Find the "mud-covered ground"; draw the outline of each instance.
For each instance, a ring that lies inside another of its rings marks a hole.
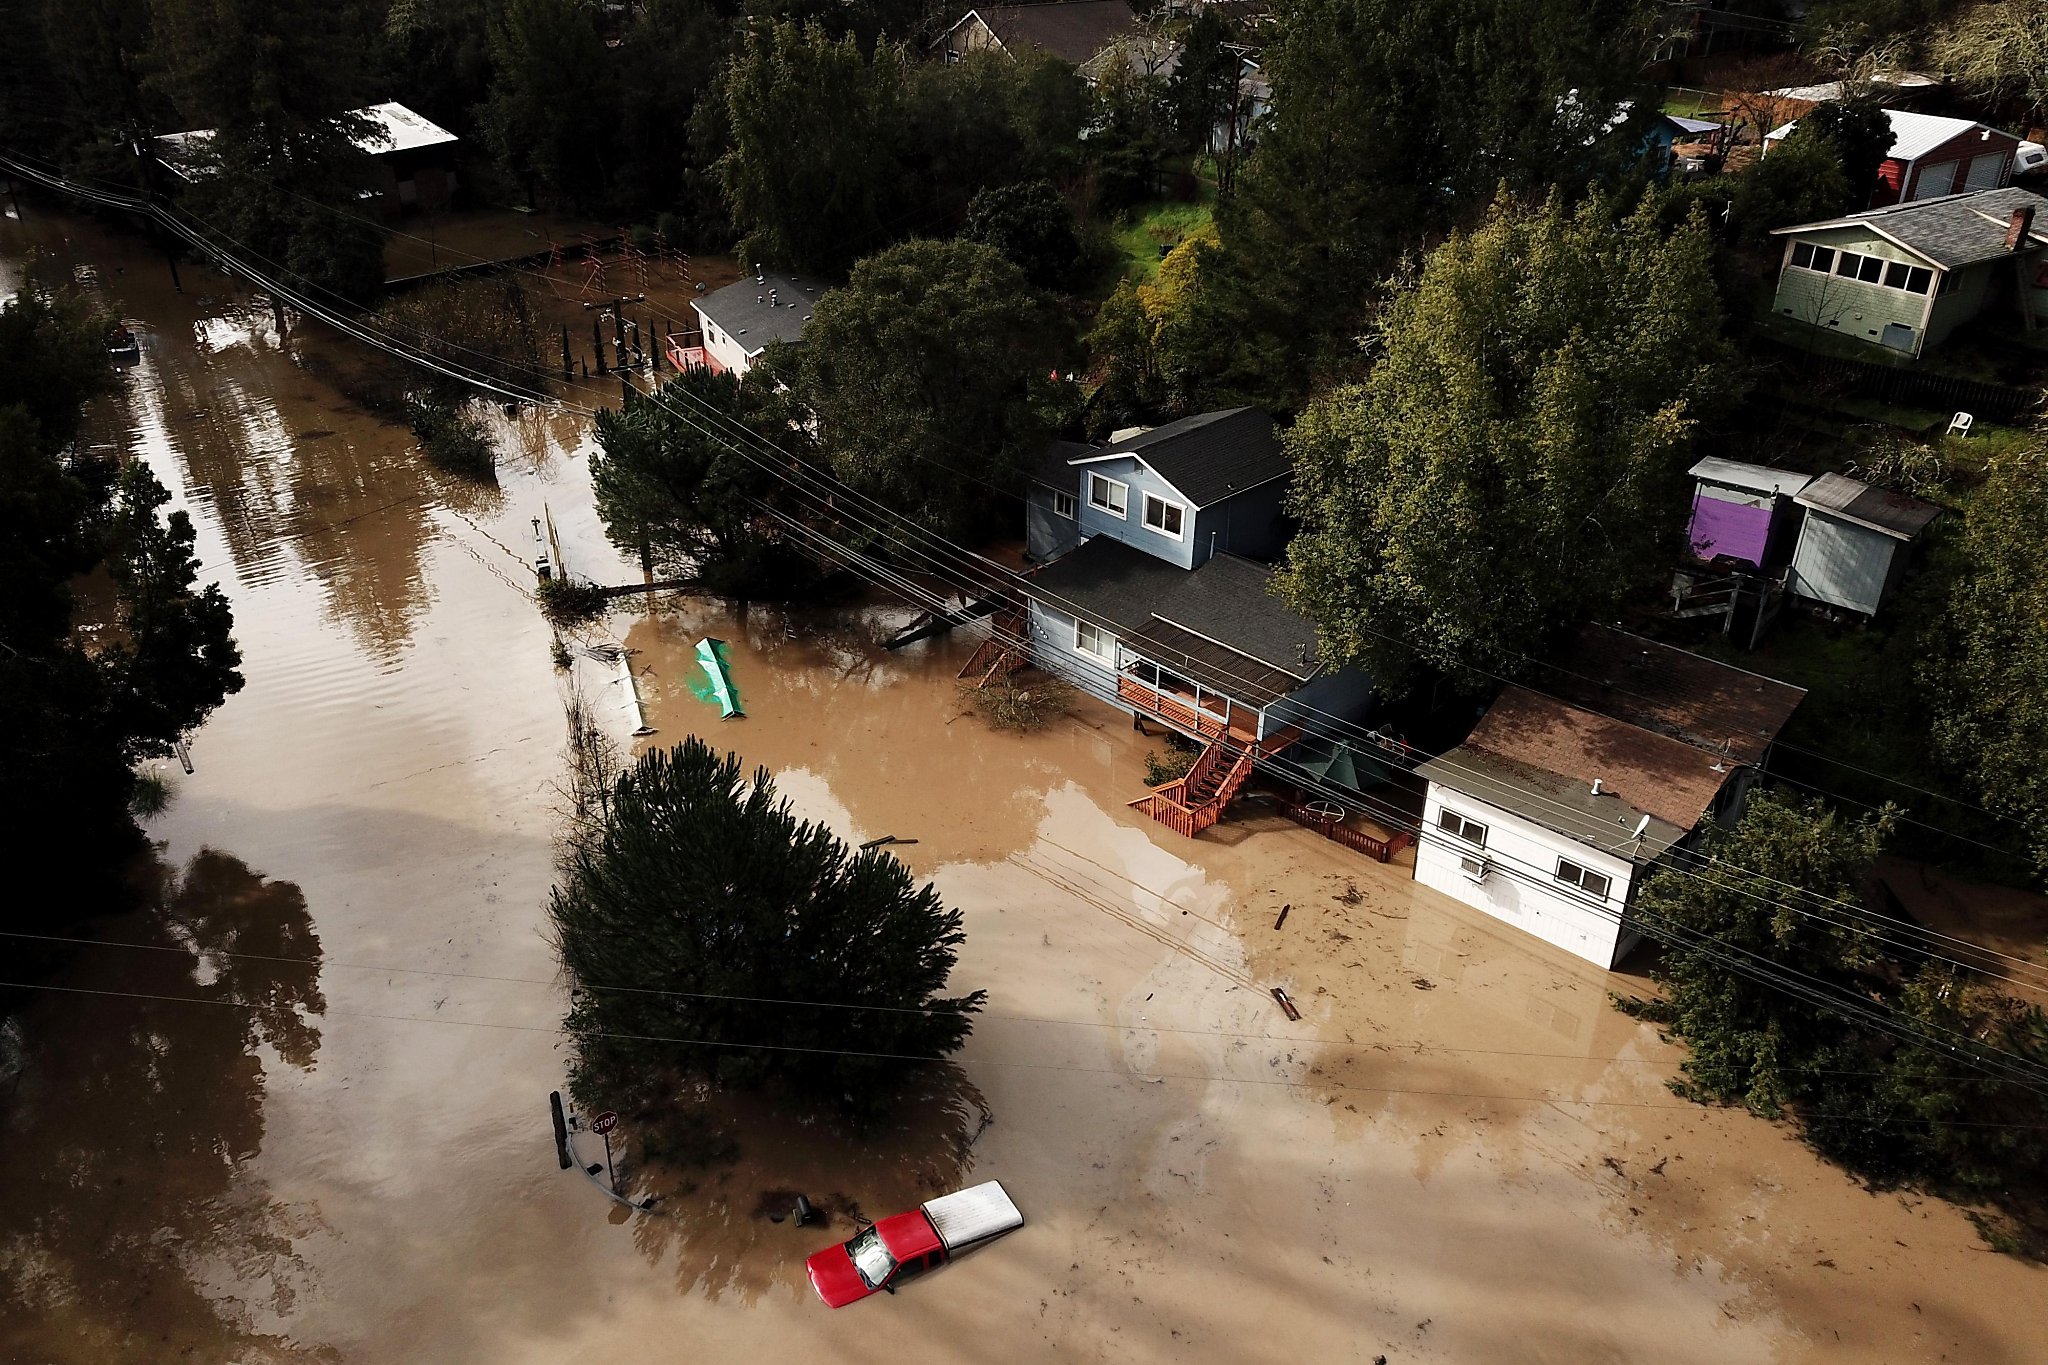
[[[0,1085],[0,1359],[56,1362],[716,1360],[2040,1361],[2048,1273],[1987,1251],[1961,1213],[1938,1202],[1864,1191],[1767,1123],[1683,1104],[1664,1089],[1677,1053],[1606,1002],[1617,982],[1252,807],[1195,842],[1132,815],[1147,742],[1093,704],[1039,736],[994,734],[961,704],[952,681],[967,640],[880,651],[889,608],[803,613],[627,603],[589,637],[627,642],[658,744],[697,731],[774,770],[786,795],[849,838],[914,838],[897,852],[967,916],[958,984],[989,989],[988,1015],[896,1131],[866,1143],[736,1105],[739,1154],[638,1215],[555,1163],[545,1096],[562,1081],[561,992],[542,922],[562,778],[563,692],[579,687],[622,738],[629,727],[616,670],[586,656],[562,677],[531,599],[532,518],[550,510],[573,568],[622,581],[589,511],[584,431],[569,417],[503,418],[500,487],[482,492],[422,467],[405,432],[358,412],[299,363],[318,336],[277,341],[264,309],[189,266],[183,296],[137,242],[32,206],[28,223],[0,222],[0,287],[31,241],[94,273],[99,290],[144,331],[145,360],[95,416],[93,437],[149,460],[199,526],[201,557],[233,597],[249,683],[194,740],[195,775],[177,774],[151,901],[84,950],[13,1026]],[[951,1184],[1000,1177],[1027,1214],[1025,1229],[885,1299],[828,1313],[803,1284],[802,1257],[844,1231],[773,1221],[792,1192],[879,1214]],[[723,723],[691,687],[697,638],[726,638],[748,717]],[[1305,1009],[1289,1024],[1265,991],[1277,984]]]

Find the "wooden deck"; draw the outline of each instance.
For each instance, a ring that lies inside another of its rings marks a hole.
[[[1282,801],[1276,807],[1283,816],[1333,841],[1385,863],[1414,841],[1413,836],[1405,832],[1395,832],[1383,840],[1369,833],[1346,824],[1342,816],[1334,816],[1297,803]]]
[[[1129,804],[1185,837],[1195,837],[1220,821],[1224,813],[1252,776],[1258,759],[1287,747],[1300,737],[1299,729],[1286,727],[1265,744],[1240,744],[1228,738],[1209,743],[1184,778],[1161,785]]]
[[[1258,743],[1257,733],[1229,724],[1223,718],[1178,694],[1162,693],[1130,677],[1119,675],[1116,686],[1119,698],[1144,714],[1154,716],[1182,731],[1196,737],[1212,740],[1227,739],[1238,745],[1253,745]]]

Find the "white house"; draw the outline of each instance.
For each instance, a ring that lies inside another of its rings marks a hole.
[[[1613,967],[1642,937],[1628,910],[1647,871],[1680,851],[1711,819],[1734,820],[1774,738],[1804,695],[1804,690],[1610,628],[1590,626],[1552,676],[1540,680],[1555,696],[1510,685],[1462,745],[1416,769],[1429,782],[1416,863],[1416,880],[1603,967]]]
[[[692,301],[702,339],[697,346],[689,346],[683,338],[668,338],[671,360],[678,369],[701,365],[718,372],[743,376],[771,342],[799,340],[816,301],[830,286],[816,279],[790,274],[760,272]]]

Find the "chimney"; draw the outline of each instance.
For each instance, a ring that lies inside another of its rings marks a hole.
[[[2023,205],[2012,210],[2009,220],[2008,232],[2005,241],[2005,249],[2009,252],[2019,251],[2027,245],[2035,214],[2035,206]]]

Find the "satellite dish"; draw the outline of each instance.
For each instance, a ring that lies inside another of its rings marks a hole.
[[[1647,813],[1640,818],[1631,838],[1641,840],[1646,833],[1651,817]]]

